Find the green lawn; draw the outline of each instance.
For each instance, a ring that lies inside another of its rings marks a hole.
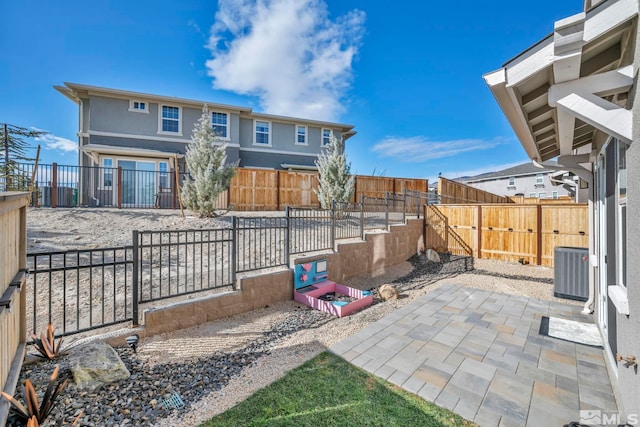
[[[435,426],[471,426],[475,425],[448,411],[421,399],[367,373],[329,352],[324,352],[265,388],[260,390],[243,402],[202,425],[207,427],[220,426],[228,427],[237,426],[312,426],[316,427],[329,426],[382,426],[386,427],[397,426],[407,427],[416,426],[424,427]]]

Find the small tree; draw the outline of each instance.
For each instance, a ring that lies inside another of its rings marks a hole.
[[[204,105],[202,115],[194,127],[190,145],[187,149],[186,156],[186,162],[190,176],[184,180],[182,191],[183,195],[183,200],[188,208],[196,213],[201,217],[212,217],[216,215],[216,201],[219,195],[230,186],[230,182],[234,174],[234,164],[227,164],[226,143],[216,136],[212,127],[211,118],[207,105]]]
[[[33,130],[5,123],[0,125],[0,176],[4,181],[6,189],[22,189],[29,186],[27,182],[30,178],[18,176],[16,172],[18,162],[23,161],[30,161],[35,160],[26,154],[28,144],[25,138],[35,138],[46,134],[46,132]]]
[[[321,204],[322,208],[327,209],[331,207],[331,201],[342,202],[348,202],[353,194],[355,181],[355,177],[350,174],[350,169],[351,165],[347,162],[344,139],[338,139],[331,132],[330,137],[330,142],[325,151],[319,155],[318,159],[315,163],[319,171],[319,182],[318,189],[314,190]]]

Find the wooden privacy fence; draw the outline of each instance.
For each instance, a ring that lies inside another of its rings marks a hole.
[[[588,208],[584,204],[550,205],[500,205],[426,205],[425,210],[425,236],[426,246],[441,251],[449,251],[457,255],[471,254],[475,257],[512,261],[521,261],[532,264],[553,267],[555,246],[588,247]]]
[[[501,196],[491,193],[454,181],[445,178],[439,177],[438,182],[438,194],[440,198],[440,203],[443,204],[480,203],[514,203],[509,197]]]
[[[24,271],[26,267],[26,213],[29,202],[29,193],[0,193],[0,367],[0,390],[13,396],[20,371],[25,352],[26,330],[26,305],[25,278]],[[9,405],[5,399],[0,399],[0,425],[4,425],[8,415]]]
[[[315,192],[318,186],[318,174],[311,172],[299,172],[242,168],[238,168],[228,191],[228,204],[233,210],[242,211],[253,211],[282,210],[287,206],[306,207],[321,207]],[[352,202],[360,201],[361,196],[383,198],[389,193],[401,193],[405,190],[428,192],[428,181],[424,179],[415,179],[355,175],[355,189]]]

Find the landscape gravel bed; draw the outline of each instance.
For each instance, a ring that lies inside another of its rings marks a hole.
[[[188,426],[197,425],[243,400],[256,390],[263,387],[337,342],[446,282],[475,287],[477,278],[489,289],[495,286],[518,289],[520,294],[553,300],[551,284],[546,283],[553,273],[550,269],[486,260],[474,260],[479,272],[469,270],[469,259],[454,257],[435,264],[418,255],[406,262],[388,270],[386,274],[373,279],[359,278],[349,281],[349,285],[361,288],[375,288],[384,283],[393,283],[400,290],[401,298],[382,302],[376,298],[374,305],[351,316],[340,319],[289,301],[239,316],[142,340],[136,354],[128,348],[116,349],[132,375],[128,380],[116,382],[92,392],[78,391],[71,384],[60,397],[60,403],[52,415],[51,422],[70,423],[82,409],[81,425],[93,426],[110,425],[143,425]],[[69,373],[67,360],[65,356],[56,361],[43,361],[24,365],[20,381],[29,378],[40,387],[44,386],[56,363],[60,363],[63,376]],[[165,408],[161,401],[177,392],[185,404],[182,408]]]
[[[553,298],[553,269],[499,261],[442,255],[442,263],[434,263],[419,255],[388,269],[383,274],[373,278],[359,277],[343,282],[348,286],[364,289],[375,289],[384,283],[393,283],[401,293],[398,299],[381,302],[376,296],[375,304],[348,317],[336,318],[291,301],[287,301],[237,316],[158,336],[142,339],[135,354],[128,348],[116,349],[132,375],[128,380],[117,382],[92,392],[82,392],[70,386],[61,394],[59,402],[48,425],[61,421],[67,425],[83,409],[83,415],[79,425],[135,425],[188,426],[198,425],[243,400],[250,395],[331,346],[417,298],[446,283],[572,304],[580,303]],[[86,210],[80,215],[78,210],[30,209],[28,215],[29,251],[72,248],[81,245],[115,246],[129,243],[132,229],[161,229],[204,228],[229,220],[224,218],[209,220],[188,216],[183,219],[176,216],[175,211],[152,211]],[[59,363],[64,374],[68,373],[67,355],[58,360],[24,364],[20,379],[30,378],[39,389],[40,396],[55,364]],[[177,392],[185,405],[176,409],[165,409],[161,400]],[[283,214],[258,212],[249,215],[263,216]]]

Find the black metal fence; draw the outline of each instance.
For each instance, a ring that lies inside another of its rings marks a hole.
[[[222,288],[234,289],[237,274],[290,265],[290,255],[325,250],[334,250],[337,240],[363,237],[366,229],[387,229],[389,225],[405,220],[410,197],[387,194],[385,198],[362,198],[360,203],[332,203],[331,210],[287,208],[284,217],[231,217],[228,226],[214,229],[159,231],[133,231],[133,245],[128,247],[33,253],[28,255],[29,324],[33,331],[43,330],[50,321],[56,325],[59,335],[68,335],[125,322],[139,323],[139,305],[169,298]]]
[[[144,303],[233,285],[235,277],[235,269],[229,267],[234,265],[234,246],[236,242],[232,229],[208,229],[204,230],[156,231],[133,231],[133,255],[136,262],[134,269],[134,289],[140,303]],[[137,308],[133,311],[137,314]]]
[[[18,190],[25,191],[32,187],[32,205],[46,207],[74,207],[78,206],[132,208],[179,208],[178,197],[175,186],[175,177],[165,163],[161,170],[156,170],[155,162],[139,162],[135,165],[128,165],[138,169],[129,169],[123,166],[113,167],[76,166],[52,164],[38,164],[14,163],[9,173],[0,174],[0,191]],[[147,166],[148,170],[140,169]]]
[[[133,305],[135,293],[133,289],[133,274],[134,264],[133,247],[127,247],[32,253],[27,255],[28,283],[32,291],[27,293],[27,304],[28,328],[35,332],[44,330],[48,323],[53,322],[59,335],[67,335],[134,320]]]

